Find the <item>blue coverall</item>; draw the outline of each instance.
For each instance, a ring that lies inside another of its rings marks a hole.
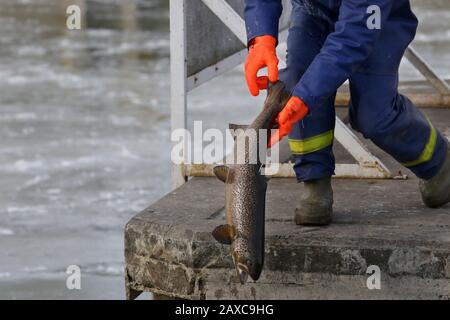
[[[335,123],[334,101],[337,89],[348,79],[351,93],[350,118],[351,126],[392,156],[422,179],[429,179],[435,176],[443,165],[447,148],[447,144],[442,135],[409,99],[398,93],[399,65],[404,52],[415,36],[418,20],[411,10],[409,0],[292,0],[293,9],[288,39],[288,51],[287,68],[280,71],[280,78],[292,94],[301,98],[310,109],[309,115],[295,126],[289,138],[290,147],[296,161],[294,168],[299,182],[324,178],[334,174],[335,161],[332,149]],[[257,36],[271,35],[277,38],[279,19],[282,12],[282,0],[246,0],[245,18],[249,42]],[[369,29],[367,22],[374,12],[367,9],[374,4],[380,8],[381,29]]]

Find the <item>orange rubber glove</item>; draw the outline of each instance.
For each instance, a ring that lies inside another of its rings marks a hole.
[[[278,63],[279,61],[276,54],[276,38],[269,36],[261,36],[255,38],[250,46],[245,65],[245,76],[250,93],[254,96],[258,96],[260,90],[267,89],[268,81],[274,82],[278,81]],[[264,76],[258,77],[258,72],[266,66],[268,69],[268,77]]]
[[[308,113],[309,109],[306,105],[299,97],[293,96],[288,101],[286,105],[280,113],[274,122],[278,123],[278,129],[274,134],[270,136],[269,147],[270,148],[277,143],[282,140],[285,136],[289,135],[292,130],[293,125],[298,122],[304,119]]]

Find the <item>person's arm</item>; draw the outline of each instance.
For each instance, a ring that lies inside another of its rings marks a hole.
[[[259,36],[265,36],[269,35],[278,40],[279,20],[283,9],[281,0],[245,0],[245,8],[244,15],[246,26],[248,42],[250,44],[252,40]]]
[[[249,53],[246,60],[245,67],[245,72],[246,80],[250,93],[254,96],[259,95],[259,91],[267,88],[268,81],[274,82],[278,81],[278,59],[276,53],[276,47],[278,40],[279,19],[282,12],[282,5],[281,0],[245,0],[245,20],[248,38]],[[268,76],[264,76],[258,77],[258,72],[265,67],[268,67]]]
[[[352,72],[356,71],[369,56],[381,32],[381,30],[368,28],[367,22],[372,13],[368,13],[368,8],[372,5],[376,5],[380,8],[381,18],[381,29],[389,16],[395,0],[343,0],[341,5],[338,22],[335,25],[335,31],[328,36],[322,49],[305,73],[293,91],[293,95],[302,99],[311,111],[313,110],[333,94],[350,76]]]

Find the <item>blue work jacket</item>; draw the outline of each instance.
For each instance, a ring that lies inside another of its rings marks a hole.
[[[303,75],[293,91],[293,95],[297,96],[304,100],[311,110],[325,102],[327,98],[333,95],[339,86],[349,78],[351,74],[357,71],[378,74],[395,74],[398,70],[398,62],[410,42],[414,39],[418,22],[411,10],[409,0],[292,0],[295,7],[305,13],[315,17],[322,24],[329,24],[330,30],[321,51]],[[271,35],[278,38],[279,19],[283,9],[281,0],[245,0],[245,19],[249,43],[255,37],[263,35]],[[368,21],[374,15],[373,6],[379,7],[379,16],[380,28],[368,28]],[[292,20],[295,25],[296,18],[294,10]]]

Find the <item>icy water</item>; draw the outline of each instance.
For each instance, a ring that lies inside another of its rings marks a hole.
[[[123,227],[130,218],[170,190],[169,135],[169,59],[168,0],[99,0],[95,1],[27,0],[1,0],[0,6],[0,299],[40,298],[85,299],[124,299],[123,262]],[[190,121],[203,120],[208,127],[224,128],[228,122],[243,122],[251,119],[261,104],[261,99],[251,99],[246,92],[241,67],[196,90],[190,97]],[[447,0],[435,1],[414,1],[417,13],[423,22],[415,46],[441,74],[450,77],[450,4]],[[68,31],[65,26],[65,11],[68,4],[84,4],[86,11],[83,31]],[[70,265],[80,265],[82,272],[82,288],[79,292],[66,290],[66,268]],[[405,78],[417,78],[417,74],[406,65],[402,68]]]

